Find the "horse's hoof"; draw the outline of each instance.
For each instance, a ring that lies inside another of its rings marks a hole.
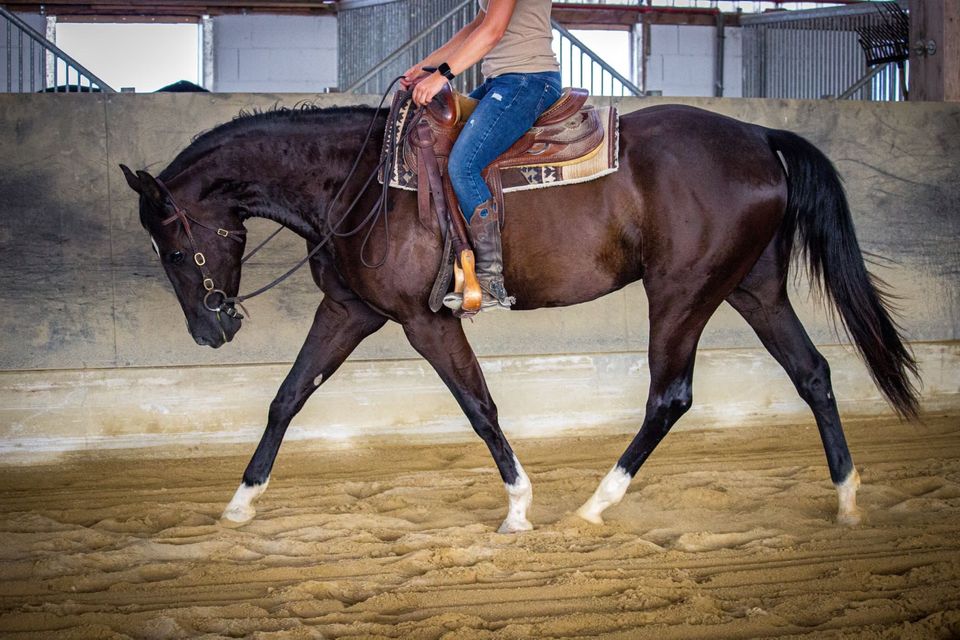
[[[244,507],[238,506],[231,506],[224,511],[221,517],[221,523],[229,527],[235,527],[243,525],[249,522],[255,517],[256,511],[253,507],[248,506]]]
[[[575,512],[577,516],[590,523],[597,525],[603,525],[604,521],[600,513],[595,513],[582,507]]]
[[[504,521],[498,529],[498,533],[505,534],[510,534],[533,530],[533,525],[527,519],[519,520],[508,520],[510,519]]]
[[[843,513],[838,513],[837,518],[837,523],[846,526],[855,526],[861,524],[862,520],[862,512],[858,509],[855,511]]]

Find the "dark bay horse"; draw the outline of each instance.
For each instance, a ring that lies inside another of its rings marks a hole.
[[[846,444],[831,386],[828,364],[809,339],[787,297],[786,280],[792,253],[805,259],[813,282],[826,292],[878,386],[901,416],[917,416],[916,366],[865,267],[839,177],[829,160],[804,138],[684,106],[656,106],[621,117],[620,171],[588,183],[507,194],[504,241],[506,287],[517,298],[516,310],[569,305],[591,300],[642,279],[649,303],[650,384],[645,417],[639,432],[578,514],[591,522],[602,523],[601,512],[620,501],[633,477],[670,428],[691,407],[695,351],[704,325],[722,302],[730,303],[754,330],[813,411],[839,498],[839,520],[856,521],[858,476]],[[256,216],[272,219],[302,236],[310,249],[325,241],[332,225],[341,230],[356,228],[375,202],[377,189],[361,190],[362,179],[346,189],[343,202],[359,201],[348,213],[327,208],[360,152],[357,175],[365,176],[376,166],[385,118],[376,115],[375,144],[360,153],[371,108],[288,109],[240,117],[199,137],[157,177],[123,168],[128,183],[140,196],[140,218],[153,241],[197,343],[217,348],[234,337],[242,322],[229,304],[216,313],[203,301],[210,286],[236,296],[245,241],[243,220]],[[532,498],[531,483],[499,427],[497,409],[460,322],[446,310],[431,314],[427,300],[441,257],[440,230],[419,222],[415,193],[394,191],[386,218],[358,234],[332,237],[310,260],[312,275],[323,296],[303,347],[270,406],[266,430],[223,517],[241,523],[254,517],[253,500],[264,492],[286,428],[313,392],[335,372],[361,341],[390,321],[400,323],[411,345],[435,368],[492,454],[509,495],[509,511],[500,531],[514,532],[531,528],[526,514]],[[361,256],[366,230],[374,225],[365,252],[384,261],[380,268],[366,267]]]

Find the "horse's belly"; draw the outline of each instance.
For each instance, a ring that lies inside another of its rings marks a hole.
[[[618,179],[619,173],[609,177],[582,184],[519,193],[506,202],[507,218],[504,233],[505,282],[509,292],[517,298],[517,309],[574,305],[598,298],[642,278],[642,250],[636,203]]]
[[[593,242],[561,242],[546,250],[536,250],[529,247],[519,249],[512,245],[505,246],[505,281],[508,291],[517,298],[516,309],[531,309],[574,305],[601,297],[640,279],[642,275],[638,250],[625,246],[619,240],[615,243]]]

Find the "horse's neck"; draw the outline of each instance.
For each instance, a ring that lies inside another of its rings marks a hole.
[[[252,201],[247,201],[242,203],[241,221],[255,216],[276,222],[308,240],[317,242],[323,234],[323,221],[321,215],[311,216],[309,211],[305,211],[302,207],[279,204],[277,198],[267,196],[259,197]]]
[[[361,123],[352,121],[335,127],[315,127],[306,134],[303,128],[310,127],[310,123],[297,123],[287,140],[272,147],[274,154],[259,152],[257,165],[246,170],[253,175],[236,176],[237,181],[248,185],[244,193],[237,196],[243,217],[262,217],[279,223],[310,241],[319,241],[327,234],[326,217],[331,201],[345,180],[360,148],[359,141],[362,135]],[[360,163],[357,172],[334,207],[339,211],[351,202],[371,170],[369,161]],[[242,162],[252,156],[249,151],[237,149],[238,158],[227,165],[247,167],[250,162]],[[374,161],[379,151],[379,136],[370,143],[365,155]],[[364,115],[363,130],[368,123]],[[274,176],[265,179],[260,176]]]

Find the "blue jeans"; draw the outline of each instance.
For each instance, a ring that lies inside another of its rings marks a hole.
[[[509,73],[488,79],[471,93],[470,97],[478,99],[479,103],[467,122],[454,145],[449,159],[448,172],[462,212],[468,223],[476,207],[491,197],[491,193],[481,176],[481,171],[529,130],[538,117],[561,96],[561,83],[559,71],[534,73]]]

